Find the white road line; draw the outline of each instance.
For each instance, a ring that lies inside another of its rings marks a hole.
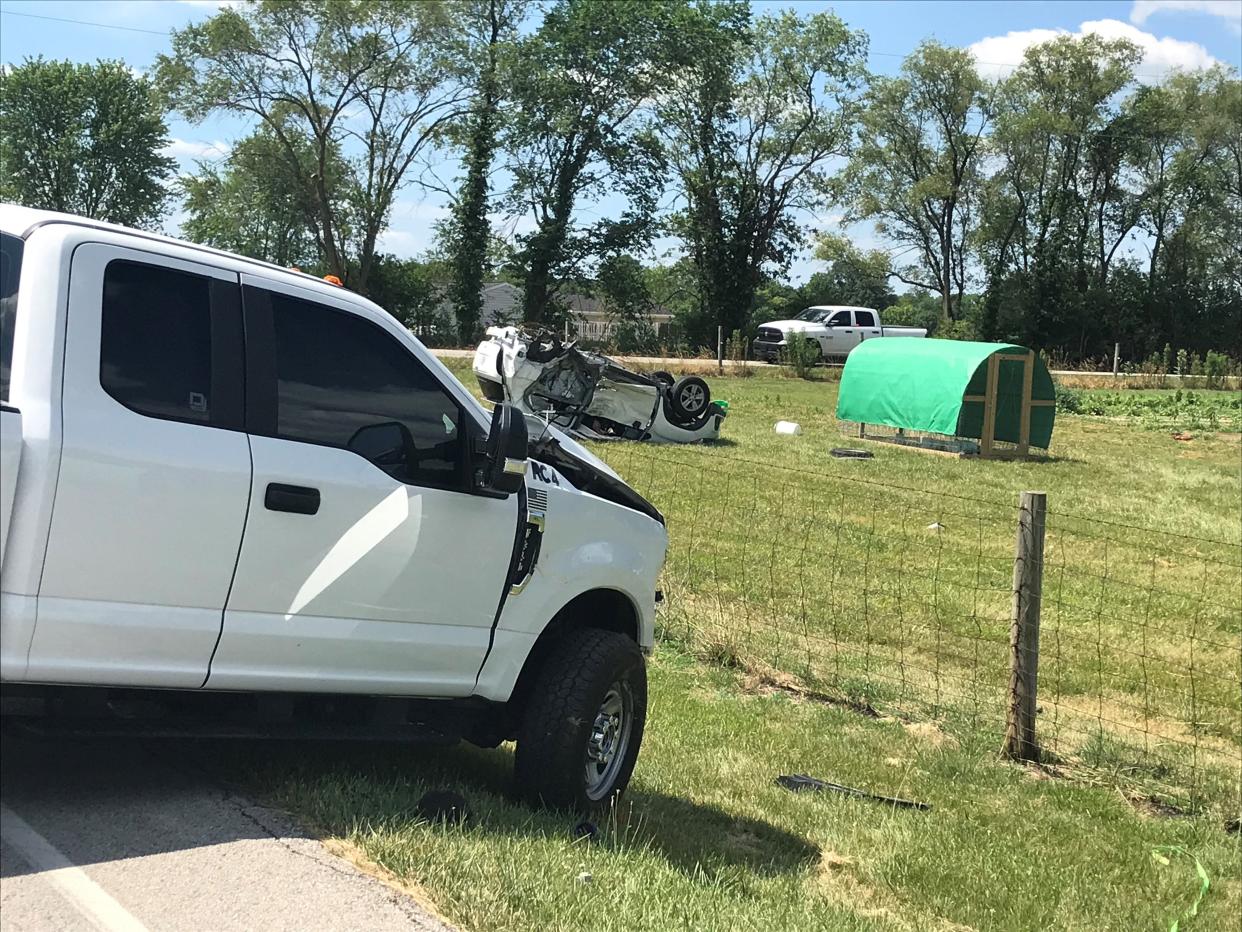
[[[74,865],[56,848],[6,805],[0,804],[0,837],[23,857],[42,879],[46,879],[86,918],[104,932],[147,932],[147,928],[98,885],[80,868]]]

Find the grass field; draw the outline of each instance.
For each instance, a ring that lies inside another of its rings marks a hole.
[[[712,378],[713,392],[731,402],[721,445],[675,448],[604,444],[597,451],[667,514],[672,542],[664,580],[669,602],[652,668],[650,727],[627,805],[600,845],[572,841],[567,817],[519,808],[508,800],[510,751],[236,747],[212,753],[213,766],[303,817],[361,857],[424,891],[450,919],[469,929],[1165,929],[1196,897],[1195,856],[1213,880],[1201,912],[1182,929],[1235,929],[1242,910],[1242,847],[1222,822],[1238,816],[1242,763],[1242,603],[1238,570],[1242,512],[1242,446],[1237,435],[1194,429],[1190,441],[1121,417],[1060,417],[1048,461],[1019,463],[950,460],[878,445],[871,461],[832,460],[829,448],[854,443],[834,423],[835,383],[794,381],[773,370],[754,377]],[[1016,502],[1022,489],[1046,489],[1050,511],[1045,575],[1040,730],[1055,763],[1040,770],[998,761]],[[905,811],[839,796],[795,795],[773,785],[775,775],[796,772],[930,802],[931,812]],[[429,826],[411,814],[423,790],[459,788],[475,808],[466,827]],[[781,417],[803,424],[801,437],[780,437],[771,428]],[[1162,863],[1152,849],[1168,844],[1185,849]]]

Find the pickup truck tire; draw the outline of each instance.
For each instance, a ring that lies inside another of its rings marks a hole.
[[[598,629],[582,629],[571,632],[548,656],[535,683],[519,727],[515,760],[515,779],[519,795],[528,802],[593,815],[607,812],[627,786],[635,765],[643,732],[647,700],[645,661],[637,644],[626,635]]]

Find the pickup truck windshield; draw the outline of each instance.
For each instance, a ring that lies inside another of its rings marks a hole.
[[[13,235],[0,233],[0,401],[8,401],[9,392],[18,288],[23,247],[23,241]]]
[[[816,322],[820,322],[831,312],[826,310],[814,308],[808,308],[799,314],[795,319],[803,321]]]

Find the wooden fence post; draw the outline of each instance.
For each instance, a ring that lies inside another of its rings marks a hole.
[[[1036,733],[1037,686],[1040,617],[1046,513],[1046,492],[1023,491],[1021,497],[1013,576],[1010,651],[1011,672],[1007,721],[1003,756],[1013,760],[1038,762],[1040,754]]]

